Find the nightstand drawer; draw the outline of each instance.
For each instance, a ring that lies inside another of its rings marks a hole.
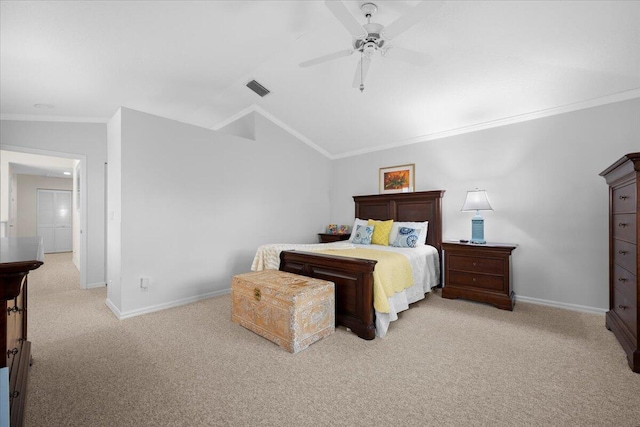
[[[613,259],[615,263],[634,273],[637,271],[636,268],[637,250],[635,245],[622,240],[617,239],[613,239]]]
[[[449,270],[448,273],[447,285],[478,288],[487,290],[504,291],[505,287],[505,280],[504,276],[473,273],[453,270]]]
[[[504,274],[504,259],[476,257],[456,255],[451,255],[449,258],[449,268],[452,270],[457,270],[469,272],[483,273],[500,275]]]

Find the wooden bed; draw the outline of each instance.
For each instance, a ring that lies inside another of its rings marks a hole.
[[[297,251],[283,251],[280,255],[280,270],[334,282],[336,287],[336,325],[342,325],[349,328],[360,337],[367,340],[375,339],[375,311],[373,305],[373,271],[377,261],[353,258],[337,257],[321,254]],[[441,202],[444,191],[426,191],[421,192],[359,196],[354,196],[356,218],[382,220],[407,221],[429,221],[426,244],[436,247],[441,257],[442,229]]]

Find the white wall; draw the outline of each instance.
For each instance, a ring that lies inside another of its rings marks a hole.
[[[459,212],[467,190],[478,188],[487,190],[494,211],[485,212],[485,237],[488,241],[517,243],[519,247],[513,253],[514,280],[513,285],[517,297],[569,307],[602,310],[608,308],[608,188],[604,179],[597,175],[624,154],[640,151],[640,99],[608,105],[481,131],[333,161],[333,176],[332,223],[352,223],[354,209],[352,196],[378,193],[378,168],[415,162],[416,191],[446,190],[443,201],[444,239],[470,238],[471,212]]]
[[[84,155],[86,159],[87,217],[87,229],[83,231],[87,234],[86,267],[86,284],[90,287],[104,282],[104,249],[105,245],[104,216],[105,205],[104,198],[104,164],[106,160],[106,124],[85,123],[38,122],[2,120],[0,124],[0,145],[7,146],[19,147],[29,150],[44,150],[50,155],[57,153]]]
[[[259,115],[253,113],[242,120],[254,120],[256,140],[246,139],[123,108],[120,117],[109,122],[109,215],[109,219],[108,278],[114,288],[119,285],[120,301],[113,299],[108,304],[121,318],[191,301],[204,297],[228,292],[232,275],[249,271],[256,248],[262,244],[285,241],[294,242],[317,242],[316,233],[323,229],[330,217],[331,161]],[[120,184],[117,177],[117,168],[112,163],[112,149],[114,157],[121,150]],[[140,291],[141,276],[150,277],[151,285],[147,292]],[[112,233],[121,235],[120,251],[112,247]],[[120,258],[121,269],[112,268],[112,257]],[[122,205],[118,207],[118,193]]]
[[[515,242],[520,246],[514,253],[514,289],[519,298],[601,310],[607,308],[607,185],[598,174],[625,153],[640,150],[640,99],[618,103],[354,157],[330,161],[256,113],[245,117],[241,127],[256,136],[255,142],[125,109],[121,127],[119,118],[110,123],[110,143],[123,148],[121,175],[117,151],[109,153],[109,183],[122,191],[122,210],[117,204],[119,195],[109,193],[109,204],[117,224],[123,214],[122,230],[110,227],[109,240],[126,264],[118,265],[119,256],[109,254],[109,277],[119,283],[108,292],[114,309],[125,315],[228,290],[231,275],[247,270],[259,244],[278,242],[314,242],[327,223],[351,224],[353,219],[353,195],[378,193],[378,167],[416,163],[416,191],[446,189],[443,202],[445,239],[469,238],[471,213],[459,212],[467,189],[486,188],[495,211],[485,213],[485,235],[489,241]],[[102,282],[104,275],[104,163],[106,159],[107,125],[1,121],[1,144],[87,156],[88,194],[88,282]],[[150,275],[153,287],[146,293],[139,292],[139,276]]]

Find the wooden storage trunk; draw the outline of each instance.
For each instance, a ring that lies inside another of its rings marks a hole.
[[[313,343],[335,331],[335,304],[334,283],[276,270],[265,270],[257,272],[241,274],[233,277],[231,297],[232,305],[232,321],[270,340],[292,353],[296,353],[306,348]]]

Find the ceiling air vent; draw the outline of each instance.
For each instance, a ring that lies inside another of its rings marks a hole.
[[[262,97],[263,97],[271,92],[255,80],[253,80],[245,85],[257,94]]]

